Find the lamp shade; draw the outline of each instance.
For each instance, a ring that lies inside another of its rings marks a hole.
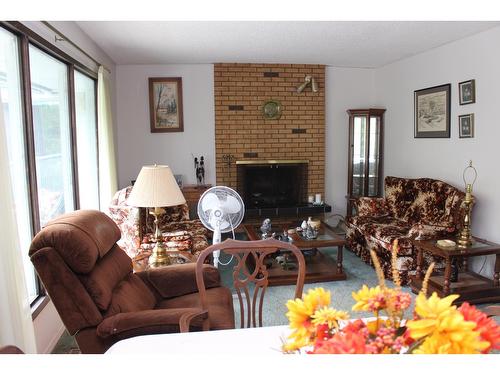
[[[150,165],[148,166],[143,166],[132,189],[132,191],[127,201],[130,206],[143,207],[169,207],[184,204],[186,201],[178,185],[170,168],[164,165]]]

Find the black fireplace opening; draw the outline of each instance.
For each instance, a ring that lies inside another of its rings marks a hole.
[[[271,163],[269,164],[248,164],[238,165],[238,190],[244,199],[245,205],[248,209],[257,208],[271,208],[290,207],[302,205],[307,201],[307,163]]]

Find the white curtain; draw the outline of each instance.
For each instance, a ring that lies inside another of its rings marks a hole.
[[[99,161],[99,178],[100,208],[105,212],[114,194],[117,190],[117,177],[113,129],[112,110],[111,101],[110,82],[109,73],[100,65],[98,73],[98,129]]]
[[[18,233],[22,228],[18,228],[15,213],[15,207],[12,189],[7,148],[7,143],[2,102],[0,98],[0,182],[0,228],[1,232],[0,263],[0,346],[7,345],[16,345],[26,353],[36,353],[36,344],[27,288],[26,283]]]

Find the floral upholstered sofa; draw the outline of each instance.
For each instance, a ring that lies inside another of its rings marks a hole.
[[[155,244],[153,238],[155,228],[153,215],[148,214],[146,209],[134,207],[127,204],[127,200],[132,190],[132,186],[128,186],[115,194],[108,209],[109,215],[115,222],[121,230],[122,236],[118,243],[126,252],[130,257],[138,262],[145,260],[146,262]],[[203,225],[200,220],[189,220],[189,212],[187,204],[165,208],[165,213],[159,216],[159,227],[161,231],[167,247],[171,249],[188,252],[195,257],[208,246],[208,231]]]
[[[416,273],[416,250],[412,245],[411,239],[423,239],[442,238],[457,233],[465,213],[461,206],[465,193],[442,181],[427,178],[411,179],[387,176],[385,180],[385,198],[375,198],[361,197],[356,200],[357,215],[346,219],[346,236],[349,248],[365,262],[371,264],[370,249],[374,250],[379,258],[386,278],[392,279],[391,270],[391,252],[393,240],[398,239],[399,246],[397,267],[400,273],[402,284],[408,284],[410,277]],[[436,269],[442,269],[444,265],[442,260],[424,253],[424,270],[432,261],[436,262]]]

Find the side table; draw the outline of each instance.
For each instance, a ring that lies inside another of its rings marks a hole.
[[[207,190],[213,186],[209,184],[201,185],[191,184],[182,186],[181,190],[185,198],[189,208],[189,215],[191,220],[197,218],[197,205],[200,198],[203,193]]]
[[[474,238],[474,243],[470,246],[466,248],[460,248],[456,246],[450,247],[441,247],[436,244],[436,240],[412,240],[413,245],[417,251],[417,272],[415,276],[411,278],[410,286],[414,293],[418,293],[421,288],[425,270],[422,269],[424,252],[428,252],[434,256],[443,258],[445,262],[445,269],[443,274],[433,274],[429,281],[428,289],[429,293],[435,292],[442,297],[452,294],[459,294],[461,297],[454,302],[459,304],[466,301],[474,304],[483,303],[500,302],[500,245],[478,238]],[[469,270],[468,263],[468,258],[479,256],[486,256],[488,255],[495,255],[496,257],[493,278],[491,279]],[[453,263],[462,266],[456,281],[451,281],[452,267]]]

